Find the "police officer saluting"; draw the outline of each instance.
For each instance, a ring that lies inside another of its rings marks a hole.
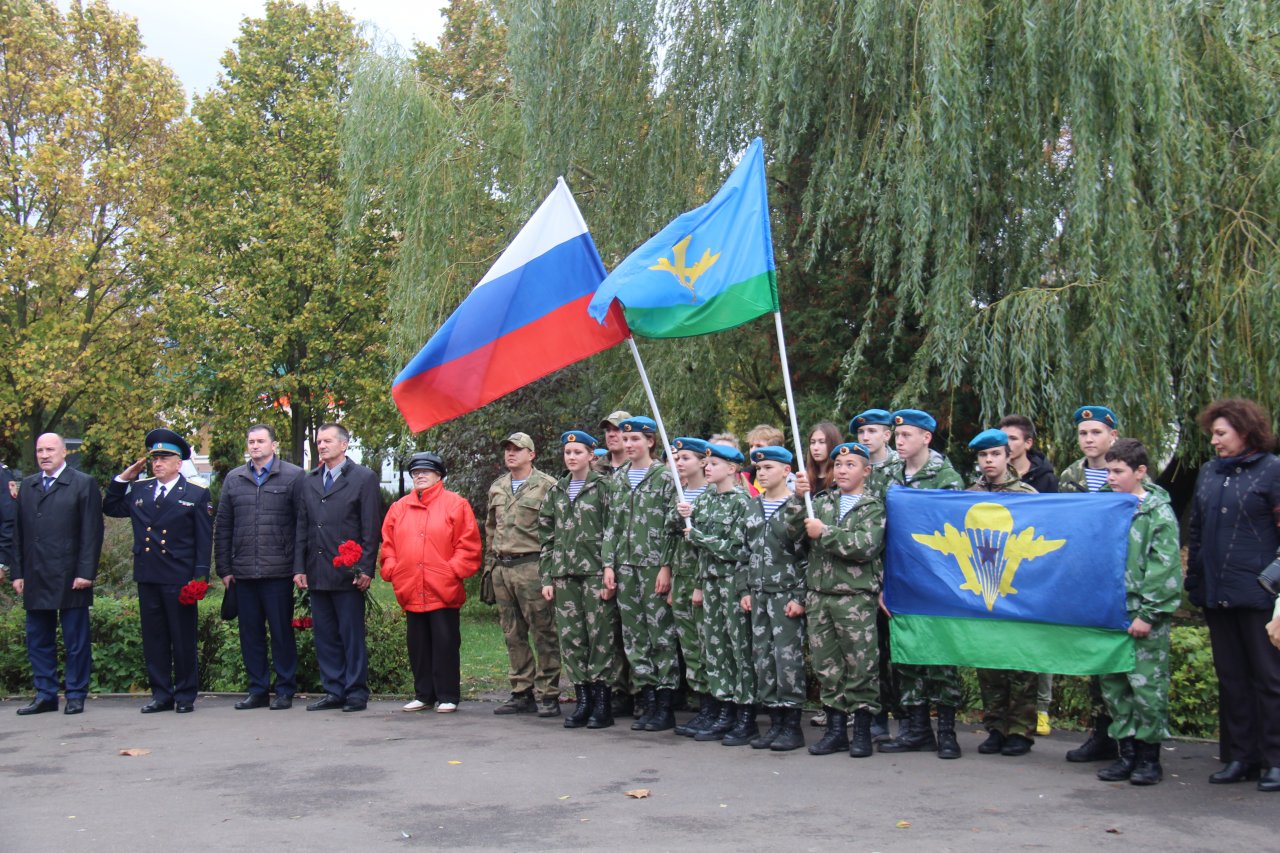
[[[170,429],[151,430],[145,438],[148,454],[127,468],[109,483],[102,509],[107,516],[131,519],[134,533],[134,578],[138,585],[139,607],[144,656],[153,699],[141,709],[144,714],[172,710],[182,713],[192,712],[198,687],[197,654],[197,605],[179,603],[181,589],[192,580],[204,580],[209,573],[212,547],[212,510],[208,490],[187,481],[179,472],[182,461],[191,458],[190,444]],[[153,479],[136,479],[150,458]]]

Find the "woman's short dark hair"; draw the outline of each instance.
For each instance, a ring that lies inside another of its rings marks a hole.
[[[1275,438],[1271,425],[1270,417],[1266,410],[1254,401],[1241,398],[1231,398],[1212,402],[1198,415],[1198,424],[1204,432],[1211,433],[1213,422],[1220,418],[1225,419],[1241,437],[1247,450],[1270,452],[1275,448]]]

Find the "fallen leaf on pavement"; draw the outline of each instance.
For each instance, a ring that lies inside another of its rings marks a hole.
[[[1117,828],[1112,827],[1105,831],[1110,834],[1115,834],[1119,835],[1122,832]]]
[[[900,829],[905,829],[911,827],[911,823],[906,820],[900,820],[896,822],[896,827]]]
[[[564,800],[568,800],[570,797],[570,795],[563,795],[558,797],[558,799],[562,801]]]
[[[625,794],[628,797],[638,799],[650,797],[650,789],[644,788],[639,788],[626,791]]]
[[[152,750],[145,748],[126,748],[119,751],[119,755],[132,757],[143,756],[150,754]]]
[[[463,763],[459,760],[449,760],[447,763],[450,765],[460,765]]]

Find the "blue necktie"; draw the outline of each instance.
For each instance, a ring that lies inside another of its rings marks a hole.
[[[43,477],[43,488],[46,493],[50,490],[52,484],[56,478],[51,476],[47,475]]]
[[[331,489],[333,482],[333,475],[331,471],[327,471],[325,475],[324,482],[324,492],[327,493]]]

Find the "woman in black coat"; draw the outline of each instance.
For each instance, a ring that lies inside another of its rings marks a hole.
[[[1204,609],[1219,683],[1220,757],[1227,765],[1209,778],[1211,783],[1222,784],[1257,779],[1259,791],[1280,791],[1280,651],[1269,643],[1266,628],[1275,600],[1258,582],[1258,575],[1279,556],[1280,545],[1280,459],[1271,453],[1276,444],[1267,413],[1253,401],[1231,399],[1214,402],[1199,415],[1199,424],[1208,434],[1218,457],[1204,465],[1199,474],[1190,514],[1188,571],[1185,584],[1191,602]]]

